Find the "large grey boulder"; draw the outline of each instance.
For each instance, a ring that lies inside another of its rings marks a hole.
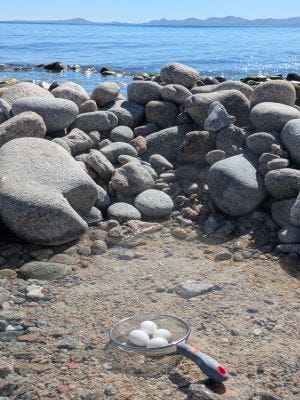
[[[90,112],[94,112],[98,110],[96,102],[93,100],[88,100],[79,105],[79,112],[80,114]]]
[[[291,209],[290,214],[290,220],[292,224],[296,226],[300,226],[300,196],[299,194],[296,200]]]
[[[71,129],[77,128],[85,132],[98,131],[98,132],[109,131],[116,127],[118,124],[118,120],[117,116],[113,113],[109,111],[97,111],[93,112],[90,112],[78,115],[71,127]]]
[[[160,74],[162,81],[168,84],[178,84],[183,86],[189,89],[193,87],[200,78],[198,72],[194,69],[186,65],[178,63],[169,63],[164,66],[161,71]]]
[[[228,80],[219,84],[214,88],[213,87],[212,92],[218,92],[224,90],[231,90],[233,89],[238,90],[242,93],[249,99],[251,98],[253,92],[253,88],[247,84],[239,81]]]
[[[85,163],[93,169],[98,175],[101,179],[105,180],[109,180],[112,176],[115,170],[114,166],[111,163],[106,157],[103,153],[97,150],[93,150],[87,155]]]
[[[270,152],[271,150],[271,146],[276,143],[276,138],[272,134],[264,132],[257,132],[259,133],[252,134],[247,137],[246,142],[247,146],[253,153],[257,155],[261,155],[264,153]]]
[[[115,203],[109,207],[107,211],[108,215],[109,218],[115,220],[119,221],[121,223],[126,222],[130,220],[139,220],[141,219],[141,215],[140,211],[136,209],[133,205],[127,203],[121,202],[117,203]]]
[[[90,99],[88,94],[82,86],[76,83],[72,82],[64,82],[52,90],[51,93],[57,98],[65,99],[69,100],[73,102],[78,106],[79,106]]]
[[[208,111],[208,116],[205,121],[204,126],[205,130],[211,132],[216,132],[230,125],[235,123],[236,119],[235,117],[228,114],[225,108],[220,102],[216,101],[210,104]]]
[[[134,204],[137,209],[141,212],[142,216],[153,218],[157,218],[169,216],[173,209],[173,200],[165,193],[161,191],[153,189],[148,189],[139,194],[135,199]]]
[[[151,165],[156,171],[160,173],[160,172],[173,169],[173,166],[166,158],[159,154],[152,154],[154,155],[150,156],[149,161]]]
[[[110,139],[114,142],[130,142],[134,137],[134,135],[132,129],[126,126],[119,125],[111,131],[110,135]]]
[[[54,132],[62,130],[69,127],[73,123],[77,116],[79,111],[77,106],[74,102],[69,100],[52,98],[42,97],[23,97],[15,102],[12,106],[12,111],[15,116],[23,112],[32,111],[40,115],[43,119],[46,125],[47,132]]]
[[[10,141],[0,148],[0,174],[1,179],[0,194],[0,216],[5,225],[13,232],[26,241],[46,245],[58,245],[70,242],[80,237],[87,230],[87,225],[81,216],[88,214],[98,195],[97,186],[72,157],[61,147],[47,140],[35,138],[23,138]]]
[[[168,101],[172,102],[178,105],[183,104],[188,97],[192,95],[192,93],[185,87],[181,85],[175,84],[169,84],[165,86],[164,86],[162,90],[161,95],[162,99]]]
[[[292,198],[297,196],[300,190],[300,171],[295,169],[287,168],[283,168],[281,169],[275,170],[268,172],[265,176],[265,184],[268,191],[272,197],[279,200]]]
[[[159,100],[161,97],[162,86],[155,82],[151,81],[134,81],[128,85],[127,90],[127,96],[129,101],[139,104],[144,105],[153,100]]]
[[[120,125],[127,126],[131,128],[134,128],[140,125],[144,118],[144,106],[130,101],[124,101],[122,100],[117,102],[111,107],[107,109],[117,116]]]
[[[99,107],[102,107],[110,103],[115,101],[118,97],[120,93],[120,88],[116,83],[112,82],[102,82],[95,87],[91,95],[91,99],[92,99],[96,102]]]
[[[150,101],[145,108],[145,114],[147,122],[154,123],[163,129],[176,125],[176,119],[178,114],[178,110],[176,105],[168,101]]]
[[[137,152],[135,148],[129,144],[124,142],[114,142],[104,147],[100,150],[102,154],[104,154],[107,159],[113,164],[117,163],[118,161],[118,157],[121,155],[126,155],[134,157],[137,157]]]
[[[4,100],[10,105],[14,103],[19,99],[23,97],[44,97],[53,98],[53,95],[47,90],[35,84],[28,82],[21,82],[7,88],[1,97]]]
[[[237,155],[215,163],[209,170],[207,179],[208,179],[209,192],[215,204],[225,213],[232,216],[242,216],[247,214],[252,211],[263,201],[267,194],[264,184],[263,177],[257,172],[257,162],[255,158],[249,154]]]
[[[117,169],[110,182],[109,188],[111,193],[116,195],[119,200],[131,199],[141,192],[147,189],[153,188],[155,183],[152,177],[148,171],[140,165],[134,162],[130,162]]]
[[[94,143],[91,137],[87,134],[79,129],[74,128],[69,134],[62,138],[66,142],[70,149],[72,155],[76,155],[80,153],[84,153],[91,149],[94,145]]]
[[[180,153],[180,146],[182,145],[184,138],[186,134],[190,129],[190,127],[186,125],[182,125],[165,129],[151,134],[146,137],[147,143],[147,152],[142,156],[147,159],[154,154],[160,154],[166,158],[170,161],[174,161],[179,159]]]
[[[277,224],[281,227],[285,227],[290,225],[291,224],[290,217],[290,213],[292,208],[296,201],[296,198],[290,198],[292,199],[287,199],[279,201],[274,201],[271,205],[271,211],[272,217]]]
[[[297,119],[295,119],[288,122],[287,123],[284,127],[282,131],[280,136],[281,140],[287,149],[288,149],[290,157],[296,164],[300,164],[300,117]]]
[[[294,119],[300,118],[300,111],[293,107],[287,105],[271,102],[265,102],[257,105],[252,109],[250,115],[250,119],[253,124],[257,130],[261,131],[270,132],[274,130],[280,132],[287,122]]]
[[[221,103],[224,106],[228,113],[236,118],[236,122],[238,126],[246,126],[249,124],[249,120],[250,102],[240,91],[236,90],[226,90],[218,92],[210,93],[206,93],[193,95],[186,100],[185,105],[185,109],[193,120],[198,124],[200,128],[204,127],[205,121],[208,115],[209,108],[212,102],[217,101]]]
[[[46,133],[46,127],[42,117],[37,114],[33,112],[25,112],[11,118],[0,125],[0,147],[4,145],[7,142],[14,139],[25,137],[32,137],[43,138]]]
[[[273,80],[265,82],[260,84],[255,88],[251,97],[251,108],[260,103],[268,102],[272,102],[284,104],[292,106],[295,104],[296,98],[296,92],[294,87],[291,83],[284,80]]]

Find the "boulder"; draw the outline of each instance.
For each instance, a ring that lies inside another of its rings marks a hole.
[[[190,130],[190,126],[182,125],[183,126],[178,126],[164,129],[146,136],[147,142],[147,151],[144,156],[147,160],[152,154],[160,154],[172,162],[178,160],[180,153],[180,148],[183,142],[186,133]]]
[[[144,118],[144,106],[130,101],[125,101],[121,100],[116,102],[112,107],[108,108],[108,111],[110,111],[116,115],[118,119],[120,125],[124,125],[129,127],[134,128],[140,125]]]
[[[297,197],[295,202],[292,207],[290,213],[290,220],[292,224],[296,226],[300,226],[300,196],[298,193],[298,197]]]
[[[216,132],[230,125],[235,123],[236,119],[236,118],[228,114],[225,108],[220,102],[216,101],[210,104],[208,111],[208,116],[205,121],[204,126],[205,130],[211,132]]]
[[[79,105],[79,113],[81,114],[90,112],[94,112],[98,110],[96,102],[93,100],[88,100]]]
[[[79,114],[74,122],[71,127],[71,129],[77,128],[85,132],[97,131],[101,132],[106,131],[110,131],[118,125],[118,120],[117,116],[113,113],[109,111],[97,111],[93,112],[90,112],[82,114]]]
[[[163,100],[168,101],[174,103],[178,105],[183,104],[188,97],[192,95],[192,93],[185,87],[181,85],[175,84],[170,84],[165,86],[164,86],[161,93],[161,96]]]
[[[151,165],[156,171],[160,173],[160,172],[173,169],[173,166],[166,158],[159,154],[154,154],[150,156],[149,161]]]
[[[275,170],[268,172],[265,176],[265,185],[268,191],[272,197],[279,200],[292,198],[298,196],[300,189],[300,171],[295,169],[287,168]]]
[[[117,198],[121,200],[128,199],[130,200],[138,194],[147,189],[153,188],[155,183],[149,172],[142,166],[134,162],[130,162],[117,169],[110,182],[109,188],[111,193],[116,195]]]
[[[143,154],[147,151],[147,141],[145,137],[141,136],[137,136],[137,137],[130,141],[131,146],[133,146],[134,147],[136,151],[138,156],[142,155]]]
[[[102,211],[106,211],[109,206],[110,206],[111,202],[110,197],[105,189],[104,189],[100,186],[97,185],[98,196],[96,201],[95,203],[95,207]]]
[[[267,194],[264,183],[264,178],[257,172],[257,160],[250,154],[240,154],[220,161],[211,166],[208,173],[208,180],[209,192],[215,204],[226,214],[233,216],[242,216],[247,214],[254,210],[265,198]]]
[[[212,165],[219,161],[220,161],[226,158],[226,153],[222,150],[212,150],[205,155],[205,159],[207,163],[211,166]]]
[[[74,102],[69,100],[52,98],[42,97],[23,97],[15,102],[12,106],[12,111],[15,116],[19,114],[27,111],[31,111],[36,113],[40,115],[43,119],[46,125],[47,131],[48,133],[59,131],[69,127],[73,123],[77,116],[79,111],[77,106]]]
[[[184,139],[183,143],[181,147],[181,151],[180,160],[186,162],[200,165],[204,166],[206,163],[205,157],[206,153],[214,149],[216,145],[216,138],[215,134],[204,131],[194,131],[187,133]]]
[[[224,90],[231,90],[233,89],[238,90],[242,93],[249,99],[251,98],[253,92],[253,88],[247,84],[239,81],[229,80],[216,85],[218,86],[214,88],[213,87],[212,92],[218,92]]]
[[[67,82],[60,84],[50,92],[55,96],[53,97],[69,100],[73,102],[78,106],[79,106],[90,99],[88,94],[83,87],[76,83],[72,82]]]
[[[132,129],[126,126],[119,125],[112,130],[110,134],[110,139],[114,142],[130,142],[134,137],[134,135]]]
[[[279,231],[278,235],[278,239],[283,243],[288,244],[299,244],[300,242],[300,228],[291,225],[289,226],[288,226]]]
[[[295,162],[298,166],[300,163],[300,117],[297,119],[295,119],[288,122],[287,123],[284,127],[282,131],[280,136],[281,140],[289,152],[290,157],[294,163]]]
[[[186,65],[178,63],[169,63],[164,66],[161,71],[160,74],[162,81],[168,84],[178,84],[183,86],[189,89],[193,87],[200,78],[198,72],[194,69]]]
[[[99,178],[105,180],[109,180],[112,176],[115,170],[114,166],[111,163],[106,157],[103,153],[97,150],[93,150],[87,155],[85,163],[89,166],[98,174]]]
[[[242,153],[246,135],[244,129],[232,125],[229,126],[222,129],[217,133],[216,146],[217,150],[221,150],[225,152],[227,156],[233,156]]]
[[[110,219],[116,220],[121,223],[126,222],[130,220],[140,220],[141,218],[141,213],[132,205],[127,203],[121,202],[117,203],[115,203],[109,207],[107,211],[108,217]]]
[[[118,157],[121,155],[128,155],[133,157],[137,157],[137,152],[134,147],[127,143],[123,142],[114,142],[104,147],[100,150],[102,154],[104,154],[107,159],[113,164],[116,164],[118,161]]]
[[[33,112],[25,112],[11,118],[0,125],[0,147],[4,145],[7,142],[14,139],[25,137],[32,137],[43,138],[46,133],[46,127],[44,121],[41,116]]]
[[[251,108],[260,103],[271,102],[275,103],[279,103],[292,106],[295,105],[296,97],[296,92],[294,87],[291,83],[284,80],[278,80],[276,81],[272,80],[270,81],[264,82],[258,85],[254,90],[251,97]]]
[[[152,133],[159,131],[160,129],[156,124],[152,123],[147,123],[147,124],[139,126],[135,128],[134,129],[134,136],[146,136]]]
[[[268,132],[277,131],[281,131],[288,121],[295,119],[300,118],[300,113],[296,108],[292,107],[282,104],[267,102],[261,103],[252,108],[250,115],[250,119],[253,124],[257,130],[262,131]]]
[[[285,168],[287,168],[288,167],[290,163],[288,159],[280,158],[276,159],[275,159],[268,162],[267,165],[269,171],[274,170]]]
[[[279,201],[274,201],[271,205],[271,211],[272,217],[277,224],[281,227],[285,227],[291,225],[290,217],[290,213],[292,208],[296,201],[296,198],[290,198],[292,199],[287,199]]]
[[[0,201],[0,215],[2,220],[9,229],[24,240],[29,242],[52,246],[68,243],[80,237],[87,230],[87,225],[81,216],[87,214],[97,199],[97,187],[92,180],[69,154],[62,148],[53,142],[36,138],[21,138],[6,143],[0,150],[0,168],[1,174]]]
[[[54,138],[52,141],[52,142],[57,144],[61,146],[63,148],[70,154],[71,154],[71,150],[67,142],[62,138]]]
[[[29,82],[21,82],[7,88],[1,97],[2,99],[3,100],[7,102],[10,106],[14,103],[19,99],[25,97],[44,97],[53,98],[53,96],[48,90],[44,89],[37,85]]]
[[[249,101],[240,91],[236,90],[228,90],[224,91],[210,93],[206,93],[193,95],[186,100],[185,105],[185,109],[193,120],[197,123],[200,128],[204,127],[205,121],[208,115],[209,108],[211,103],[215,101],[219,102],[224,106],[228,113],[236,118],[236,122],[238,126],[247,126],[249,123],[249,117],[250,105]]]
[[[95,101],[99,107],[102,107],[117,100],[118,97],[120,93],[120,88],[116,83],[112,82],[103,82],[96,86],[93,91],[91,95],[91,99]]]
[[[7,118],[3,111],[0,109],[0,125],[7,120]]]
[[[56,280],[61,279],[67,276],[72,274],[72,268],[70,265],[62,264],[54,262],[46,262],[34,261],[23,265],[20,269],[20,273],[25,279],[52,280]]]
[[[175,126],[178,113],[178,110],[175,104],[167,101],[150,101],[145,108],[145,114],[147,122],[154,123],[163,129],[168,127]]]
[[[165,193],[161,191],[153,189],[149,189],[144,191],[138,195],[135,199],[134,204],[137,209],[141,212],[142,216],[152,218],[156,218],[165,217],[169,216],[173,209],[173,202],[171,198]]]
[[[70,133],[63,138],[63,139],[68,145],[71,151],[71,154],[74,155],[81,153],[84,153],[91,149],[94,145],[94,143],[92,139],[84,132],[79,129],[73,129]]]
[[[129,101],[139,104],[144,105],[153,100],[159,100],[161,97],[162,86],[155,82],[151,81],[134,81],[128,85],[127,90],[127,96]]]
[[[54,61],[54,62],[47,64],[46,64],[42,67],[45,67],[43,68],[50,71],[59,72],[64,70],[67,69],[66,65],[58,61]]]
[[[270,151],[271,151],[271,146],[276,143],[276,139],[272,134],[264,132],[260,132],[258,133],[252,134],[247,137],[246,142],[247,146],[253,153],[257,155],[261,155]]]
[[[8,119],[12,117],[12,112],[11,105],[9,104],[4,100],[0,97],[0,110],[4,115],[6,118],[4,119]]]

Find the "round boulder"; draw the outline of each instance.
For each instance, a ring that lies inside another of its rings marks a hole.
[[[175,84],[170,84],[163,87],[161,94],[162,99],[179,105],[184,103],[187,98],[193,94],[185,87],[181,85]]]
[[[142,216],[153,218],[166,217],[172,212],[173,208],[173,202],[171,198],[165,193],[161,191],[153,189],[149,189],[139,194],[135,199],[134,203],[136,208],[141,212]]]
[[[277,224],[281,227],[285,227],[291,225],[290,217],[290,213],[292,208],[296,201],[296,198],[290,198],[292,199],[287,199],[279,201],[274,201],[271,205],[271,211],[272,217]]]
[[[77,105],[73,101],[62,99],[57,98],[37,97],[23,97],[15,102],[12,106],[12,110],[14,115],[20,114],[20,113],[28,111],[32,111],[40,115],[43,119],[46,125],[47,132],[54,132],[62,130],[69,127],[73,123],[77,116],[79,111]]]
[[[269,102],[279,103],[292,106],[295,105],[296,97],[296,92],[294,87],[291,83],[284,80],[273,80],[265,82],[260,84],[255,88],[251,97],[251,108],[260,103]]]
[[[121,223],[126,222],[130,220],[139,220],[141,219],[141,215],[140,211],[136,209],[133,205],[127,203],[121,202],[117,203],[115,203],[109,207],[107,211],[108,215],[108,218],[111,219],[116,220]]]
[[[267,193],[265,187],[263,177],[257,171],[257,163],[256,158],[249,154],[244,155],[240,154],[220,161],[214,164],[209,170],[207,179],[208,179],[209,192],[215,204],[226,214],[233,216],[242,216],[247,214],[254,210],[265,198]]]
[[[298,119],[295,119],[288,122],[287,123],[284,127],[281,133],[281,140],[289,152],[290,157],[293,161],[294,162],[299,165],[300,163],[300,117],[299,115]]]
[[[194,69],[186,65],[178,63],[169,63],[164,66],[161,71],[160,74],[162,81],[168,84],[178,84],[183,86],[189,89],[193,87],[200,78],[198,72]]]
[[[120,124],[118,125],[127,126],[131,128],[134,128],[140,125],[144,118],[144,106],[130,101],[124,101],[122,100],[117,102],[107,110],[110,111],[116,115]]]
[[[149,102],[153,100],[159,100],[161,96],[162,86],[155,82],[151,81],[134,81],[128,85],[127,90],[127,94],[129,102],[130,101],[138,104],[145,105]]]
[[[118,120],[117,116],[113,113],[109,111],[95,111],[97,112],[92,112],[81,114],[79,114],[74,122],[71,127],[71,129],[77,128],[85,132],[98,131],[98,132],[109,131],[116,127],[118,124]]]
[[[178,114],[178,110],[175,104],[167,101],[150,101],[145,108],[145,114],[147,122],[154,123],[162,128],[167,128],[176,125],[176,119]]]
[[[83,103],[89,100],[89,96],[83,87],[73,82],[66,82],[61,84],[52,90],[51,93],[57,98],[59,98],[69,100],[73,102],[78,106],[79,106]]]
[[[213,92],[218,92],[224,90],[231,90],[233,89],[238,90],[242,93],[249,99],[251,98],[253,91],[253,90],[248,84],[238,81],[229,80],[227,81],[226,81],[217,85],[212,91]]]
[[[103,82],[95,87],[91,95],[91,99],[95,101],[99,107],[102,107],[106,105],[115,101],[118,97],[120,93],[120,88],[116,83],[112,82]]]
[[[134,135],[132,129],[126,126],[124,126],[120,125],[116,127],[111,131],[110,138],[113,142],[130,142],[134,137]]]
[[[292,226],[288,226],[279,231],[278,235],[278,239],[283,243],[288,244],[295,244],[300,243],[300,228],[290,225]]]
[[[5,91],[1,97],[4,100],[10,105],[14,103],[19,99],[23,97],[44,97],[53,98],[54,96],[47,90],[35,84],[28,82],[21,82],[9,87],[5,89]]]
[[[271,146],[276,143],[276,139],[272,134],[264,132],[260,132],[248,136],[246,140],[247,147],[255,154],[257,155],[261,155],[264,153],[271,151]]]
[[[133,157],[137,157],[137,152],[135,148],[129,144],[124,142],[114,142],[104,147],[100,150],[102,154],[104,154],[109,161],[114,164],[118,162],[118,157],[121,155],[128,155]]]
[[[247,126],[249,123],[249,117],[250,105],[249,101],[240,91],[236,90],[228,90],[224,91],[210,93],[206,93],[193,95],[186,100],[185,105],[185,109],[193,120],[200,126],[198,127],[203,127],[206,119],[208,115],[209,108],[212,102],[217,101],[221,103],[225,108],[228,113],[236,118],[237,125],[242,126]]]
[[[252,108],[250,115],[250,119],[253,124],[257,130],[261,131],[270,132],[274,130],[277,131],[281,131],[288,121],[295,119],[300,118],[300,111],[293,107],[286,105],[272,102],[264,102],[266,103],[261,103]]]
[[[299,194],[300,188],[300,171],[295,169],[287,168],[283,168],[281,169],[275,170],[268,172],[265,176],[265,184],[268,191],[272,197],[279,200],[283,199],[287,199],[295,197]]]

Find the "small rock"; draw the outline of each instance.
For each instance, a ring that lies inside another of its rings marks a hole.
[[[220,290],[219,286],[204,282],[202,283],[195,281],[190,280],[179,284],[175,287],[175,292],[181,297],[187,299],[201,295],[205,294],[214,290]]]
[[[229,260],[233,257],[232,256],[231,252],[227,251],[222,251],[218,253],[215,256],[215,261],[217,262],[222,261]]]
[[[244,257],[242,253],[238,252],[234,254],[232,259],[233,259],[234,262],[242,262],[244,259]]]
[[[94,240],[93,244],[91,246],[91,251],[92,255],[101,255],[107,252],[107,245],[106,241],[102,240]]]

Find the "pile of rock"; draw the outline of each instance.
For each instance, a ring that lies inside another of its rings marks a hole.
[[[107,82],[99,84],[90,95],[80,85],[70,82],[49,85],[49,90],[29,82],[17,83],[1,90],[0,105],[0,216],[6,226],[25,241],[48,245],[59,245],[77,239],[86,231],[89,224],[101,221],[103,217],[117,220],[122,223],[130,220],[153,219],[172,216],[184,225],[195,224],[202,227],[204,233],[226,235],[238,230],[240,218],[259,214],[269,228],[272,238],[279,230],[280,251],[300,254],[300,173],[297,167],[300,163],[300,110],[295,104],[297,95],[294,85],[286,80],[269,80],[254,87],[244,82],[230,81],[204,86],[197,71],[182,64],[172,63],[164,66],[159,77],[152,80],[135,80],[128,86],[127,99],[123,98],[117,83]]]

